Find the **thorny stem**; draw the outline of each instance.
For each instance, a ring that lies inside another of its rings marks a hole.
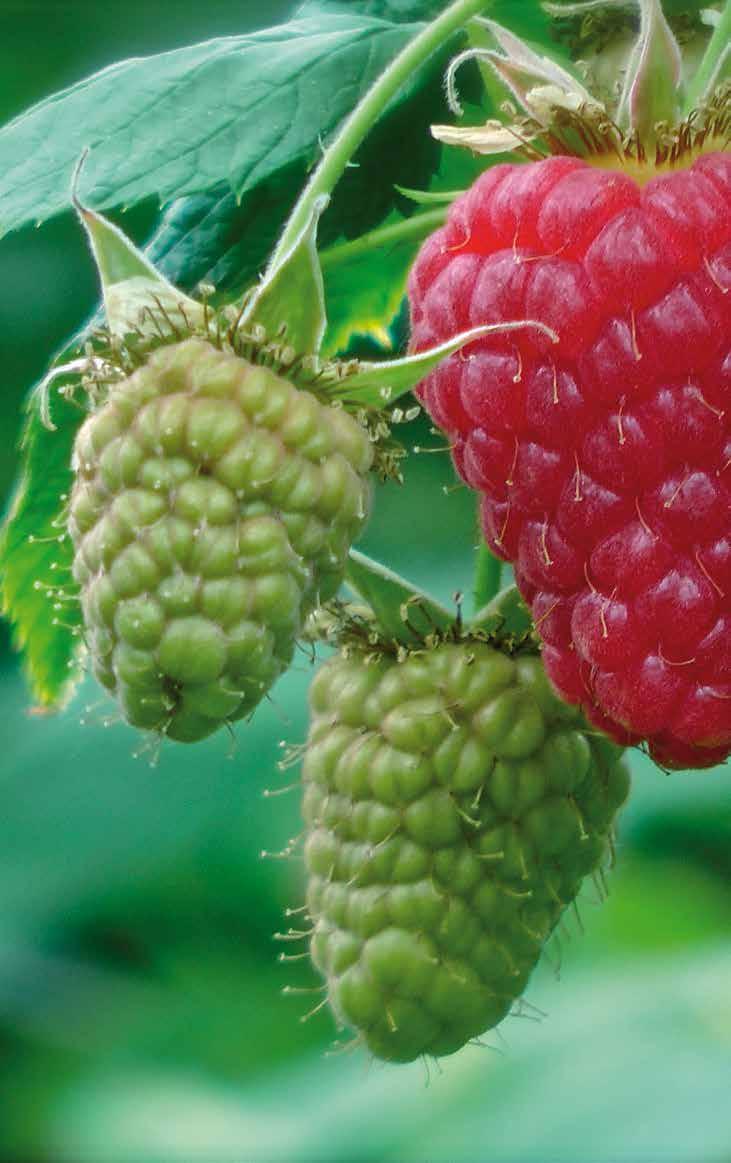
[[[731,0],[727,0],[725,7],[715,28],[696,73],[688,85],[687,96],[685,103],[685,110],[686,114],[692,110],[705,94],[706,90],[723,55],[728,51],[728,47],[731,40]]]
[[[500,589],[502,569],[502,563],[482,541],[476,552],[474,585],[473,592],[474,611],[477,613],[495,597]]]
[[[274,268],[292,247],[309,220],[317,198],[331,192],[358,148],[391,100],[416,69],[456,31],[474,16],[488,7],[490,0],[455,0],[442,15],[432,22],[402,50],[362,99],[344,123],[337,136],[327,149],[292,212],[270,260],[270,269]]]

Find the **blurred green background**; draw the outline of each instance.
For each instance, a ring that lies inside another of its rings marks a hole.
[[[548,1015],[539,1021],[509,1019],[500,1031],[437,1067],[386,1068],[368,1062],[360,1051],[325,1054],[336,1034],[326,1011],[302,1022],[309,998],[281,996],[282,985],[314,985],[306,960],[279,965],[273,932],[288,925],[282,910],[302,902],[302,860],[260,859],[261,849],[278,850],[300,832],[297,789],[266,799],[264,788],[285,789],[298,772],[279,772],[280,743],[303,739],[309,663],[305,655],[233,744],[224,734],[196,748],[163,746],[155,766],[88,681],[67,711],[56,717],[34,717],[4,630],[0,658],[3,737],[0,764],[0,1159],[18,1163],[287,1161],[490,1160],[496,1163],[731,1163],[731,783],[725,771],[667,776],[636,755],[635,791],[624,817],[609,901],[600,908],[592,889],[566,923],[529,988],[528,999]],[[276,22],[294,6],[277,0],[184,2],[0,2],[0,124],[47,94],[114,60]],[[4,371],[0,423],[0,494],[11,484],[22,397],[56,348],[94,306],[96,292],[93,268],[75,223],[68,217],[0,241],[0,348]],[[445,491],[454,479],[445,455],[411,456],[403,489],[385,486],[363,547],[448,599],[468,585],[474,534],[472,502],[465,489]],[[125,227],[141,241],[153,224],[157,207],[146,206],[125,218]],[[438,445],[422,425],[408,439]]]

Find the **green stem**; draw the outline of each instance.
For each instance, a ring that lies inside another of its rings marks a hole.
[[[342,126],[336,138],[327,149],[292,212],[272,256],[270,267],[278,263],[294,244],[309,220],[315,200],[324,193],[329,195],[360,145],[392,99],[410,77],[448,38],[471,18],[487,7],[490,0],[456,0],[404,48],[365,95]]]
[[[415,241],[425,237],[442,224],[446,218],[447,210],[446,206],[441,209],[419,214],[415,214],[408,218],[373,230],[349,242],[337,244],[319,253],[323,271],[351,260],[371,250],[404,241]]]
[[[499,593],[502,571],[502,562],[492,554],[485,544],[481,543],[476,554],[476,558],[473,597],[475,613],[480,610]]]
[[[704,96],[720,59],[731,41],[731,0],[727,0],[725,7],[711,37],[699,66],[692,80],[688,86],[684,112],[689,113]]]

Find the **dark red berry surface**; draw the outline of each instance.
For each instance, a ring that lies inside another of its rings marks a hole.
[[[463,479],[482,494],[483,532],[492,551],[512,564],[543,639],[545,664],[553,683],[568,701],[581,704],[591,720],[622,743],[646,740],[655,759],[667,767],[705,767],[723,761],[731,750],[731,155],[716,152],[641,186],[629,176],[566,157],[491,167],[450,209],[447,223],[426,241],[411,272],[409,287],[413,350],[421,350],[478,324],[531,319],[547,324],[560,336],[557,344],[536,328],[494,335],[452,356],[423,382],[418,393],[436,423],[451,437],[455,464]]]

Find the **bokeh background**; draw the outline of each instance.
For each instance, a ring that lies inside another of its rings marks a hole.
[[[282,910],[302,903],[302,857],[260,859],[261,850],[278,851],[300,832],[296,770],[279,771],[282,747],[304,738],[306,688],[312,670],[305,654],[247,728],[190,749],[173,745],[139,756],[139,740],[89,682],[59,717],[35,717],[4,627],[0,642],[0,1159],[9,1163],[141,1163],[297,1160],[531,1163],[731,1163],[731,780],[727,770],[667,777],[639,755],[632,758],[636,787],[623,817],[609,900],[601,907],[592,888],[553,942],[528,991],[534,1019],[508,1019],[501,1030],[436,1067],[386,1068],[342,1046],[326,1010],[300,1020],[319,995],[282,997],[283,985],[315,985],[306,960],[279,963],[273,933],[288,925]],[[0,124],[46,95],[123,56],[143,54],[276,22],[294,6],[277,0],[0,1]],[[22,398],[52,352],[95,306],[93,268],[75,223],[69,217],[0,240],[0,496],[6,496],[13,477]],[[474,528],[471,497],[457,488],[445,454],[410,456],[404,488],[384,487],[364,547],[445,599],[468,587]],[[154,223],[157,206],[143,206],[124,219],[125,228],[142,242]],[[418,425],[407,440],[439,444]]]

